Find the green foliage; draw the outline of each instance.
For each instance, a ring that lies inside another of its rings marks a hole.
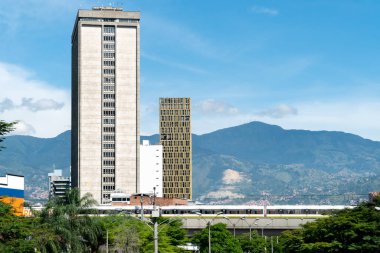
[[[340,211],[328,218],[321,219],[315,222],[308,223],[298,230],[284,232],[282,238],[281,242],[284,252],[339,252],[359,252],[374,253],[379,251],[380,247],[380,212],[373,208],[375,204],[365,203],[354,209],[347,209]]]
[[[240,246],[239,241],[226,229],[226,224],[218,223],[210,227],[211,239],[211,252],[218,253],[228,252],[231,253],[242,253],[243,251]],[[194,234],[192,241],[194,244],[199,245],[202,253],[208,252],[209,232],[209,225],[199,232]]]
[[[256,231],[252,231],[251,240],[249,233],[247,234],[242,234],[238,236],[237,237],[242,249],[244,252],[257,253],[261,253],[265,251],[266,243],[265,238],[259,235],[258,234]]]
[[[139,252],[145,252],[149,253],[153,252],[154,246],[153,229],[153,225],[149,223],[145,223],[141,221],[136,217],[121,215],[114,215],[116,216],[111,216],[99,218],[101,223],[104,235],[108,229],[109,239],[109,248],[111,252],[118,250],[118,252],[126,252],[130,253]],[[164,253],[171,253],[182,252],[182,250],[176,247],[176,246],[185,242],[186,236],[186,231],[181,228],[182,223],[177,220],[170,220],[162,218],[157,220],[160,225],[158,229],[159,233],[159,241],[158,239],[159,252]]]
[[[100,224],[97,219],[92,218],[87,215],[81,214],[82,208],[87,208],[96,203],[90,195],[86,194],[81,199],[78,189],[67,191],[65,199],[53,199],[48,202],[45,208],[41,213],[41,223],[45,224],[55,232],[55,234],[59,236],[58,240],[60,250],[64,252],[68,251],[73,252],[81,252],[89,250],[96,250],[103,235]]]
[[[6,122],[2,120],[0,120],[0,141],[1,143],[4,139],[4,137],[1,137],[8,133],[14,130],[17,123],[17,121],[13,122]],[[0,151],[3,147],[0,146]]]

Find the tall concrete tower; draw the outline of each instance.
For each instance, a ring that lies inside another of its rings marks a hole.
[[[121,190],[127,193],[133,193],[138,192],[139,158],[139,125],[140,45],[139,39],[140,29],[140,12],[124,12],[121,8],[101,7],[96,7],[91,10],[79,10],[76,19],[72,36],[72,138],[71,169],[72,186],[79,188],[81,195],[90,192],[99,203],[108,203],[112,191]]]
[[[177,198],[192,199],[192,147],[191,124],[191,98],[160,98],[160,142],[163,147],[163,196],[169,198]]]

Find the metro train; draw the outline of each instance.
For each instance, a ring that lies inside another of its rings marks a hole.
[[[246,216],[259,217],[304,216],[319,216],[328,215],[335,211],[341,210],[347,208],[352,208],[355,206],[333,205],[274,205],[272,206],[244,205],[177,205],[175,206],[165,206],[159,207],[162,216],[184,216],[182,217],[200,215],[204,216],[215,217],[219,215],[226,216]],[[96,206],[98,213],[102,215],[123,213],[132,215],[135,214],[141,214],[142,208],[144,213],[149,216],[155,208],[151,205],[142,207],[140,206],[105,206]]]

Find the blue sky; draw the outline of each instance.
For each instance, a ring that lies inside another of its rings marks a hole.
[[[52,137],[70,128],[70,102],[71,72],[70,37],[78,8],[87,9],[94,6],[114,4],[128,10],[141,12],[141,134],[158,133],[158,97],[187,96],[192,98],[193,132],[200,134],[256,120],[278,125],[286,129],[330,130],[350,132],[374,140],[380,140],[380,71],[380,21],[379,17],[380,1],[373,0],[309,1],[305,0],[273,1],[259,0],[255,1],[147,0],[143,1],[25,0],[21,1],[1,0],[0,5],[0,22],[2,29],[0,37],[0,119],[21,121],[16,133],[45,137]]]

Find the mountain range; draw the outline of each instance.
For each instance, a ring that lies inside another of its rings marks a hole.
[[[261,122],[252,122],[246,124],[224,129],[201,135],[193,135],[193,195],[195,200],[212,203],[244,203],[253,204],[265,201],[274,204],[294,203],[347,204],[365,199],[370,191],[380,191],[380,142],[368,140],[356,135],[341,132],[296,130],[286,130],[278,126],[266,124]],[[39,138],[28,136],[8,136],[4,142],[5,149],[0,152],[0,174],[9,173],[25,175],[26,185],[26,198],[33,201],[44,201],[47,197],[47,173],[52,172],[54,168],[63,169],[65,175],[69,175],[70,161],[70,130],[52,138]],[[147,139],[152,143],[157,143],[159,138],[158,134],[150,136],[141,136],[141,140]]]

